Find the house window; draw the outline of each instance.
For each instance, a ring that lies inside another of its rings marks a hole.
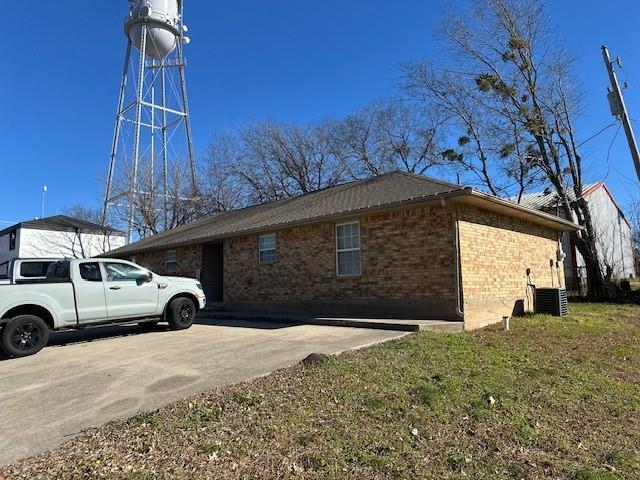
[[[268,263],[276,261],[276,233],[271,233],[269,234],[264,234],[259,236],[258,245],[259,243],[259,263]]]
[[[13,231],[9,233],[9,250],[15,250],[16,246],[16,238],[17,234],[16,231]]]
[[[165,273],[177,273],[177,250],[167,250],[165,254]]]
[[[336,247],[337,254],[336,258],[337,276],[356,276],[361,274],[360,255],[360,227],[359,222],[354,222],[336,225]]]

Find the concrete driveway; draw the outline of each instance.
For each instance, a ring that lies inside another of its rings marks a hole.
[[[403,336],[401,332],[320,326],[212,320],[202,322],[185,331],[174,332],[163,329],[142,333],[137,326],[107,327],[82,331],[53,334],[49,346],[35,356],[0,361],[0,463],[7,463],[57,447],[68,438],[88,427],[97,426],[110,420],[129,417],[140,411],[155,409],[174,400],[215,387],[243,381],[298,362],[311,352],[335,353]]]

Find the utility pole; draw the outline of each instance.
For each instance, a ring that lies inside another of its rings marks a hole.
[[[45,184],[43,187],[42,194],[41,217],[42,218],[44,218],[45,210],[45,196],[48,190],[48,188]]]
[[[639,181],[640,181],[640,154],[626,107],[620,88],[607,47],[603,44],[602,49],[602,53],[610,80],[612,89],[607,94],[612,114],[620,119],[624,127],[627,139]],[[620,58],[616,60],[620,67]]]

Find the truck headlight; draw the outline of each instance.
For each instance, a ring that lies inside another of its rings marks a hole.
[[[202,287],[201,283],[197,282],[196,284],[196,288],[202,291],[203,291],[203,287]]]

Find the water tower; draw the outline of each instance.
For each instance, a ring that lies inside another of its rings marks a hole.
[[[176,223],[175,212],[178,202],[181,210],[187,210],[197,202],[198,189],[189,115],[183,47],[189,43],[184,22],[184,0],[129,0],[129,12],[124,23],[124,30],[127,40],[124,68],[121,81],[102,216],[103,222],[123,220],[127,223],[130,242],[135,234],[142,235],[173,227]]]

